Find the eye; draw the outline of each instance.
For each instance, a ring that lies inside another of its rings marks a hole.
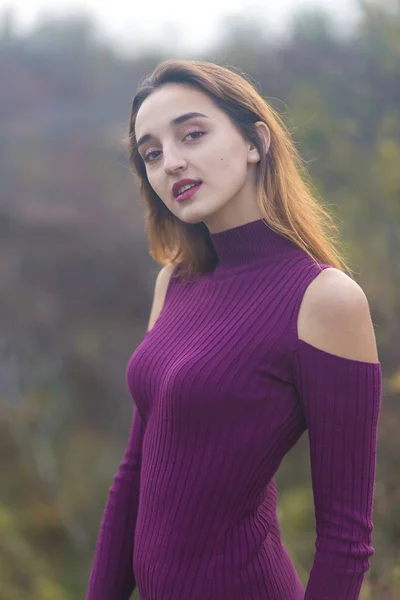
[[[145,155],[143,160],[146,162],[153,162],[153,160],[150,160],[149,157],[158,151],[152,151]]]
[[[188,135],[201,134],[197,137],[201,137],[201,135],[205,133],[204,131],[196,129],[190,131],[186,134],[185,139]]]
[[[206,133],[204,131],[197,129],[193,129],[195,130],[188,131],[185,136],[184,139],[185,139],[190,135],[195,135],[195,139],[197,139]],[[155,159],[156,161],[157,156],[153,159],[148,158],[154,154],[158,154],[156,153],[160,151],[152,151],[147,154],[146,153],[143,160],[146,162],[154,162]],[[192,141],[194,140],[190,140],[188,141]]]

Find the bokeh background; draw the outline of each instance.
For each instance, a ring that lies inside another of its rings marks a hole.
[[[331,8],[297,4],[279,3],[281,9],[240,2],[190,8],[176,5],[176,21],[157,3],[147,3],[147,13],[124,14],[118,3],[88,3],[86,12],[36,14],[39,3],[25,1],[0,5],[0,549],[0,600],[83,600],[106,496],[126,444],[133,406],[125,382],[125,365],[145,334],[158,265],[151,259],[144,231],[144,210],[135,180],[128,167],[125,139],[132,96],[140,79],[166,57],[199,58],[242,69],[287,122],[323,200],[335,213],[355,276],[369,299],[384,377],[378,448],[373,544],[376,550],[362,588],[362,600],[400,600],[400,31],[400,1],[336,2]],[[279,515],[284,541],[305,584],[314,554],[315,528],[306,434],[284,460],[276,478],[279,492]]]

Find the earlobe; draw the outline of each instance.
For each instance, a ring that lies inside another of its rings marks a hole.
[[[257,163],[260,161],[260,157],[259,153],[257,149],[254,145],[251,145],[248,152],[248,162],[251,163]]]

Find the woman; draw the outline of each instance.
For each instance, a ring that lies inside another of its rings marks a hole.
[[[130,165],[138,177],[147,210],[146,227],[153,259],[164,265],[158,276],[148,332],[127,365],[127,382],[136,406],[127,448],[109,493],[92,568],[87,600],[126,600],[137,586],[141,600],[356,600],[373,551],[371,541],[377,429],[381,395],[381,369],[368,302],[360,286],[345,272],[346,266],[335,247],[333,220],[313,197],[294,144],[279,117],[244,77],[225,67],[201,61],[166,60],[142,82],[133,101],[129,134]],[[277,514],[277,495],[274,476],[284,456],[308,428],[316,524],[316,553],[309,579],[304,588],[281,540]]]

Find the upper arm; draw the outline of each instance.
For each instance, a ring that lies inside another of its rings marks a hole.
[[[169,282],[171,276],[175,266],[174,264],[169,264],[163,266],[159,272],[156,279],[152,304],[149,320],[148,326],[148,330],[152,329],[160,314],[164,303],[165,297]]]
[[[312,485],[314,499],[316,531],[315,556],[303,600],[318,598],[358,598],[364,574],[370,567],[369,559],[375,551],[372,545],[372,514],[374,494],[378,421],[381,401],[382,375],[368,303],[364,293],[356,282],[337,269],[331,268],[323,270],[309,285],[303,297],[298,316],[298,339],[307,343],[297,343],[293,356],[293,382],[308,431]]]
[[[373,324],[371,318],[368,301],[361,287],[352,279],[340,270],[333,268],[329,268],[321,272],[309,285],[302,300],[298,317],[298,337],[318,348],[332,354],[356,360],[370,362],[378,362],[378,355]]]

